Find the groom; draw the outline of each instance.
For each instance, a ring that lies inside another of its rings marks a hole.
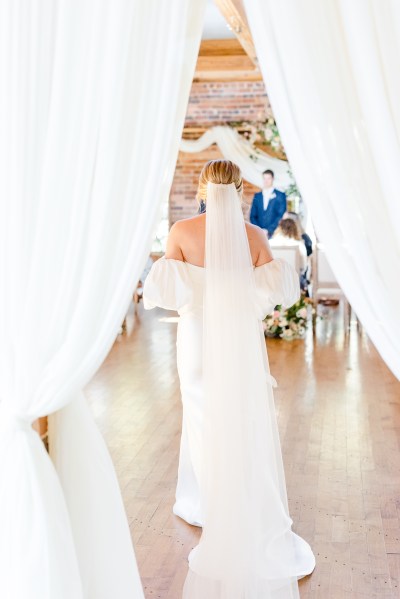
[[[286,197],[285,193],[275,189],[273,185],[274,179],[274,175],[273,171],[269,169],[263,172],[264,187],[262,191],[254,194],[250,215],[250,222],[266,230],[268,237],[272,236],[286,210]]]

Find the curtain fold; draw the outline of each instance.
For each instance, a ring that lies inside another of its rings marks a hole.
[[[62,409],[50,415],[49,441],[51,448],[52,459],[58,472],[69,514],[85,597],[100,599],[108,599],[114,597],[132,597],[132,591],[140,578],[136,564],[131,558],[131,540],[117,479],[108,450],[90,411],[85,396],[81,392]],[[137,596],[142,597],[140,587],[137,588]]]
[[[228,126],[214,126],[209,129],[199,138],[195,140],[181,139],[180,151],[194,153],[203,151],[213,144],[217,144],[224,158],[230,160],[239,166],[245,179],[255,185],[262,188],[263,184],[262,172],[267,169],[273,169],[275,176],[275,183],[277,188],[283,190],[287,188],[291,183],[291,179],[289,173],[289,166],[287,162],[270,156],[254,147],[249,141],[240,136],[236,130]]]
[[[85,0],[81,2],[42,0],[19,2],[0,2],[0,425],[0,581],[6,599],[67,599],[115,597],[111,589],[119,589],[119,599],[143,596],[117,482],[103,442],[79,393],[106,356],[114,340],[151,246],[161,204],[171,185],[201,35],[204,0],[173,0],[168,3],[134,0]],[[58,476],[31,424],[37,417],[59,411],[49,420]],[[91,504],[106,521],[119,523],[114,530],[88,516],[87,509]],[[78,431],[83,444],[64,456]],[[84,539],[77,525],[84,521],[87,535]],[[90,485],[95,475],[96,489]]]
[[[380,354],[395,375],[400,379],[400,320],[397,302],[400,290],[400,280],[395,274],[400,255],[399,204],[397,200],[397,174],[400,162],[399,116],[396,109],[400,101],[400,73],[394,58],[399,55],[400,9],[397,2],[372,0],[327,0],[322,3],[317,0],[243,0],[267,90],[289,161],[303,198],[308,205],[318,237],[324,244],[330,264],[341,286]]]

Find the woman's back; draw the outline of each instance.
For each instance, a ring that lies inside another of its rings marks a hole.
[[[206,219],[206,213],[178,221],[171,227],[166,250],[165,257],[185,261],[197,266],[204,267],[205,245]],[[248,239],[253,265],[259,266],[272,260],[273,258],[265,232],[259,227],[250,223],[245,222],[246,231]]]

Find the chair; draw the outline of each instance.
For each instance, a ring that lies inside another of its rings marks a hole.
[[[270,247],[274,258],[279,258],[283,259],[294,267],[300,277],[301,267],[301,257],[300,252],[297,246],[283,245],[275,245],[272,243],[270,243]]]
[[[316,319],[316,313],[318,304],[321,299],[335,299],[343,302],[344,326],[346,334],[350,327],[351,307],[347,299],[338,283],[336,278],[329,264],[323,244],[318,242],[313,253],[312,268],[312,295],[315,310],[313,320],[313,326],[315,329]]]

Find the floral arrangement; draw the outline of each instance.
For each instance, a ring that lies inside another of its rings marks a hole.
[[[268,145],[276,156],[277,157],[283,160],[287,160],[285,151],[279,132],[277,125],[274,118],[271,115],[266,121],[233,121],[228,123],[231,127],[243,129],[243,136],[253,145],[257,143],[264,145]]]
[[[286,154],[281,139],[274,117],[270,117],[267,121],[259,126],[258,132],[262,140],[270,146],[274,151],[279,153],[286,158]]]
[[[280,305],[276,306],[274,311],[264,319],[263,326],[265,335],[271,337],[279,337],[288,340],[303,338],[305,334],[308,322],[308,318],[309,312],[313,310],[312,305],[312,301],[309,297],[302,296],[299,301],[289,308],[285,310]]]

